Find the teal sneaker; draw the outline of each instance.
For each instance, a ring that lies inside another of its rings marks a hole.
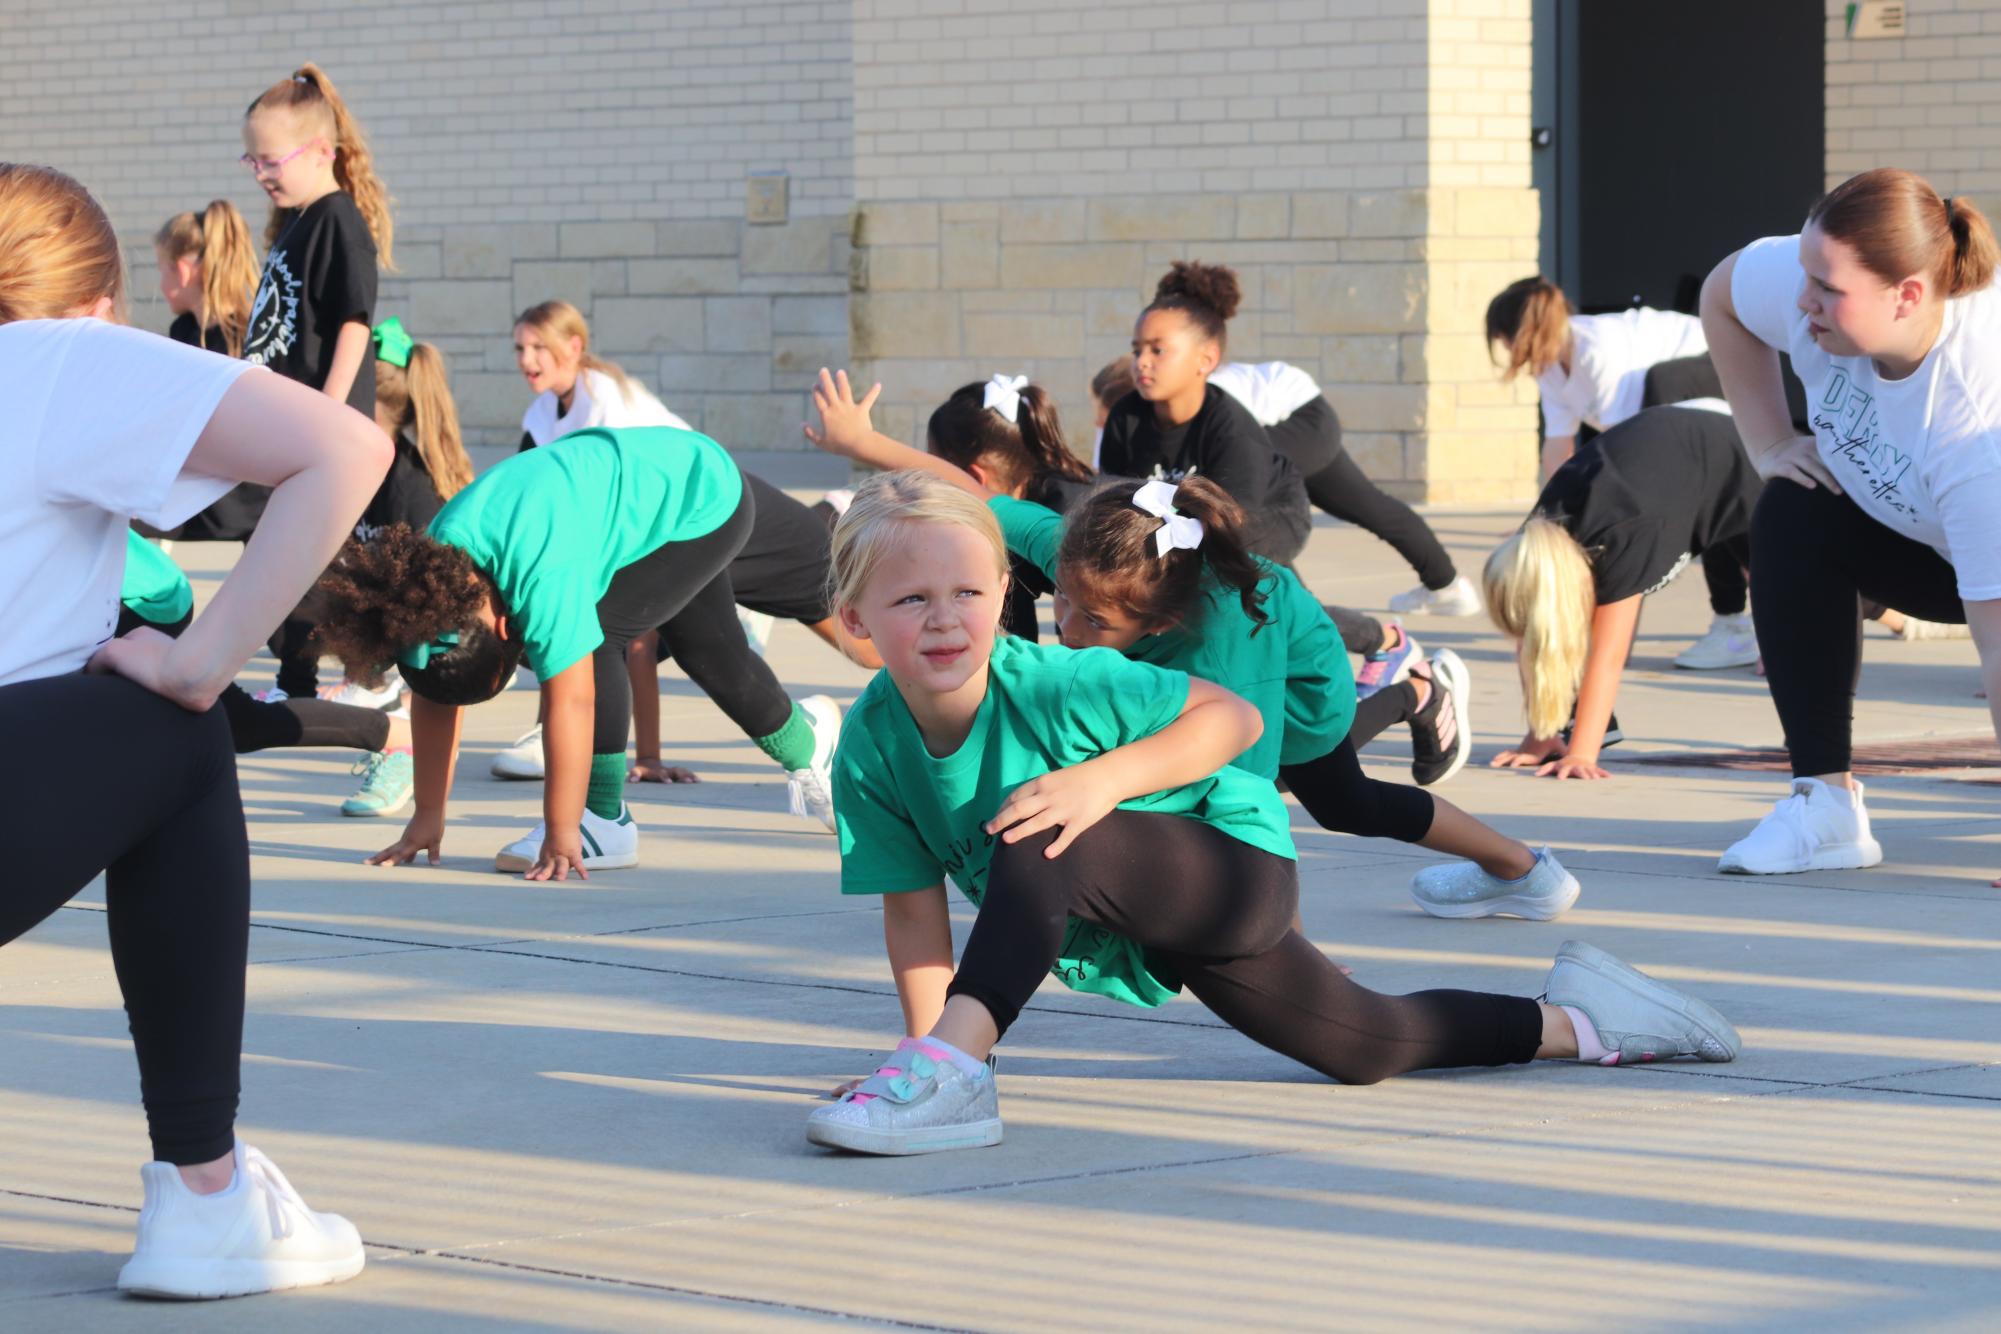
[[[383,817],[399,813],[412,801],[414,789],[412,752],[405,750],[370,753],[352,771],[363,778],[361,789],[342,803],[340,814],[349,817]]]

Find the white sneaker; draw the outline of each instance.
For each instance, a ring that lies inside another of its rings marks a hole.
[[[1448,863],[1424,868],[1414,876],[1411,888],[1413,898],[1427,914],[1443,918],[1464,918],[1511,915],[1537,921],[1551,921],[1573,906],[1581,889],[1574,875],[1562,866],[1547,846],[1537,852],[1532,870],[1517,880],[1501,880],[1473,862]]]
[[[811,1143],[869,1154],[899,1156],[996,1145],[1004,1138],[992,1069],[983,1065],[970,1077],[951,1059],[934,1060],[920,1040],[906,1038],[882,1069],[831,1105],[819,1108],[808,1116],[807,1137]]]
[[[579,824],[584,855],[583,866],[588,870],[627,868],[638,864],[638,830],[628,807],[622,807],[619,817],[612,821],[585,808]],[[539,820],[529,833],[505,846],[495,857],[496,871],[518,873],[531,869],[539,858],[546,831],[545,822]]]
[[[545,760],[543,744],[542,726],[538,724],[519,738],[513,745],[497,754],[492,762],[491,771],[495,777],[514,780],[542,780],[545,775]]]
[[[289,699],[289,693],[282,688],[274,685],[263,690],[253,693],[252,697],[256,702],[269,704],[274,703],[281,703]]]
[[[323,687],[317,694],[324,701],[352,706],[386,711],[395,709],[399,704],[403,688],[399,673],[393,667],[386,673],[383,685],[378,688],[370,688],[350,678],[335,687]]]
[[[1872,836],[1860,782],[1851,794],[1814,778],[1794,778],[1790,793],[1747,835],[1735,843],[1720,857],[1719,870],[1726,873],[1778,874],[1837,869],[1860,869],[1875,866],[1882,860],[1881,846]]]
[[[141,1166],[144,1196],[133,1257],[120,1269],[118,1289],[145,1297],[212,1299],[334,1283],[353,1277],[363,1269],[366,1257],[356,1229],[344,1217],[311,1211],[275,1165],[258,1150],[238,1140],[234,1152],[234,1180],[226,1190],[206,1197],[189,1189],[174,1165],[154,1161]]]
[[[1673,661],[1676,667],[1689,670],[1713,670],[1751,665],[1759,659],[1759,649],[1750,613],[1740,613],[1731,615],[1716,615],[1704,636],[1677,655]]]
[[[760,657],[765,656],[775,619],[769,614],[737,606],[736,611],[737,618],[751,647]]]
[[[1480,595],[1468,578],[1461,574],[1448,586],[1439,590],[1430,590],[1422,585],[1389,598],[1388,609],[1396,613],[1427,613],[1435,615],[1461,617],[1477,615],[1483,610]]]
[[[815,749],[811,765],[807,768],[788,771],[789,805],[792,815],[818,820],[831,832],[835,830],[831,777],[831,769],[840,734],[842,715],[834,701],[826,695],[815,695],[799,701],[799,705],[810,717],[815,738]]]
[[[1897,637],[1907,642],[1926,640],[1966,639],[1971,637],[1969,626],[1965,624],[1933,622],[1910,616],[1905,616]]]
[[[1605,951],[1578,940],[1562,944],[1545,983],[1545,999],[1550,1005],[1575,1007],[1587,1016],[1608,1053],[1598,1063],[1605,1065],[1637,1064],[1692,1056],[1708,1062],[1730,1062],[1741,1052],[1742,1041],[1734,1027],[1713,1007],[1637,970]]]

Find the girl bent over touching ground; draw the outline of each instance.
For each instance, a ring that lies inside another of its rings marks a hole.
[[[639,835],[623,800],[631,701],[625,654],[631,638],[657,625],[690,678],[790,774],[792,810],[833,827],[826,778],[839,728],[839,711],[822,696],[794,705],[743,636],[727,570],[751,530],[753,501],[728,453],[704,435],[669,428],[591,429],[501,461],[448,501],[423,535],[401,525],[346,549],[318,586],[327,610],[320,637],[365,682],[397,662],[412,694],[416,810],[402,838],[370,861],[392,865],[439,853],[463,706],[489,700],[507,687],[524,656],[539,679],[547,725],[548,770],[542,823],[499,851],[495,868],[543,879],[637,864]]]
[[[1002,1135],[993,1075],[984,1060],[1051,970],[1072,988],[1143,1006],[1163,1003],[1184,985],[1238,1030],[1343,1082],[1368,1083],[1411,1069],[1573,1058],[1612,1063],[1692,1055],[1728,1061],[1740,1047],[1734,1030],[1715,1012],[1584,944],[1565,944],[1547,981],[1548,1002],[1454,990],[1385,997],[1355,985],[1292,927],[1299,886],[1284,806],[1270,782],[1227,765],[1260,737],[1258,710],[1218,686],[1101,650],[1046,647],[997,636],[1008,554],[992,512],[958,487],[920,473],[891,473],[866,482],[834,534],[835,606],[851,632],[874,641],[886,665],[858,701],[834,768],[844,893],[884,895],[885,941],[910,1035],[884,1068],[808,1119],[812,1142],[871,1153],[906,1154],[997,1143]],[[949,875],[980,911],[956,970],[943,879]]]

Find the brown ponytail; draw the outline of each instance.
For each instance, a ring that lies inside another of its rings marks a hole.
[[[1865,268],[1889,285],[1920,273],[1930,278],[1942,298],[1951,298],[1982,290],[1992,283],[2001,251],[1989,221],[1979,208],[1963,197],[1942,198],[1924,177],[1902,169],[1880,168],[1851,177],[1821,199],[1808,214],[1807,225],[1818,226],[1824,235],[1852,247]]]
[[[1058,557],[1061,585],[1088,606],[1113,606],[1144,625],[1197,624],[1207,590],[1205,574],[1236,591],[1256,634],[1270,623],[1260,586],[1268,576],[1263,565],[1248,551],[1243,534],[1245,511],[1220,486],[1203,477],[1188,477],[1176,487],[1172,506],[1181,514],[1201,521],[1204,530],[1200,547],[1158,553],[1155,536],[1165,521],[1133,506],[1133,498],[1143,483],[1127,482],[1105,487],[1073,511],[1066,525]]]
[[[442,498],[449,499],[473,480],[473,467],[463,445],[460,423],[451,392],[444,357],[436,347],[427,343],[414,343],[407,368],[378,359],[376,365],[376,399],[396,425],[396,431],[411,436],[435,489]]]
[[[1235,271],[1229,267],[1190,261],[1173,261],[1169,271],[1157,284],[1155,296],[1141,316],[1156,310],[1179,310],[1221,348],[1227,348],[1227,324],[1241,305],[1242,289]]]
[[[1560,288],[1548,279],[1537,275],[1511,284],[1489,302],[1484,323],[1490,350],[1497,344],[1506,347],[1507,359],[1501,370],[1503,381],[1513,380],[1525,371],[1536,377],[1561,360],[1571,335],[1570,320],[1576,311]]]
[[[262,109],[291,110],[315,133],[328,139],[334,150],[334,176],[341,190],[351,197],[369,229],[382,270],[394,271],[392,201],[375,170],[367,139],[331,81],[317,65],[307,61],[291,77],[269,87],[248,107],[245,117]],[[265,232],[267,245],[274,244],[292,212],[274,208]]]
[[[1025,486],[1032,491],[1050,476],[1086,482],[1094,476],[1089,466],[1066,447],[1053,397],[1039,385],[1030,384],[1021,390],[1016,420],[1011,422],[997,410],[984,407],[986,383],[973,383],[958,388],[930,417],[927,427],[929,451],[965,470],[976,462],[992,475],[1002,489],[1012,491]]]
[[[104,211],[79,182],[51,168],[0,162],[0,324],[19,320],[61,318],[108,295],[122,314],[124,299],[124,263],[117,237]]]

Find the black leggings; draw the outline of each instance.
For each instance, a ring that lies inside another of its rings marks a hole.
[[[1274,447],[1292,460],[1304,477],[1307,494],[1313,504],[1334,517],[1368,531],[1391,545],[1414,569],[1427,589],[1437,590],[1449,586],[1458,575],[1454,563],[1426,522],[1403,502],[1391,496],[1366,477],[1342,445],[1339,418],[1326,398],[1317,396],[1282,421],[1266,429]]]
[[[181,1165],[209,1162],[232,1151],[238,1096],[249,914],[249,868],[246,832],[227,722],[218,709],[195,715],[121,678],[74,674],[0,687],[0,736],[11,754],[36,757],[7,781],[0,820],[13,863],[0,897],[0,945],[46,919],[103,871],[112,961],[125,1003],[155,1159]]]
[[[1011,845],[996,840],[987,890],[949,991],[984,1004],[1003,1035],[1057,960],[1071,914],[1143,945],[1161,972],[1175,976],[1219,1017],[1250,1038],[1344,1083],[1366,1084],[1415,1069],[1529,1062],[1540,1045],[1542,1015],[1532,999],[1439,989],[1392,997],[1356,985],[1290,925],[1299,900],[1296,862],[1252,847],[1192,818],[1115,809],[1052,861],[1043,856],[1055,829]]]
[[[1712,613],[1718,616],[1743,614],[1747,606],[1749,587],[1746,571],[1750,556],[1750,539],[1747,533],[1704,549],[1700,558]]]
[[[668,543],[618,571],[596,609],[604,640],[592,656],[596,689],[593,754],[624,754],[633,703],[625,650],[635,637],[658,627],[663,650],[675,659],[690,679],[747,735],[756,739],[780,730],[791,714],[791,701],[764,660],[751,649],[736,614],[735,594],[727,569],[748,540],[755,518],[754,492],[747,486],[735,511],[717,530],[692,540]]]
[[[247,754],[271,748],[336,747],[379,752],[387,745],[390,721],[383,711],[321,700],[310,695],[276,702],[261,702],[232,682],[217,701],[227,720],[236,754]],[[121,606],[115,634],[122,636],[143,625],[177,638],[192,621],[192,614],[170,624],[152,624]]]
[[[1320,759],[1280,767],[1280,778],[1322,829],[1363,837],[1384,837],[1411,844],[1419,843],[1430,831],[1436,810],[1434,798],[1422,788],[1370,779],[1359,766],[1357,747],[1371,738],[1353,733]],[[1392,695],[1390,688],[1371,699]]]
[[[1930,546],[1897,533],[1865,514],[1849,497],[1779,479],[1765,485],[1752,523],[1752,609],[1769,687],[1782,724],[1794,776],[1816,776],[1850,770],[1854,696],[1861,668],[1861,598],[1884,604],[1924,619],[1946,623],[1966,623],[1953,566]]]

